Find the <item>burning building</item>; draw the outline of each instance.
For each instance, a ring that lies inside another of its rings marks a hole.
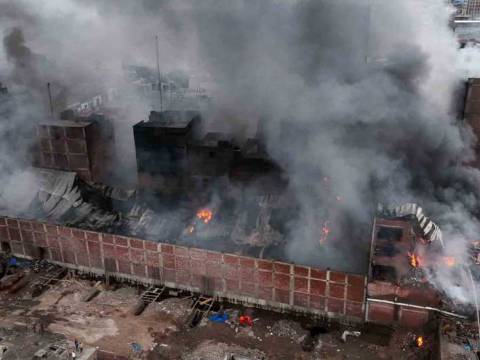
[[[442,269],[458,269],[458,273],[462,273],[472,271],[458,262],[454,256],[446,256],[442,254],[443,245],[441,232],[437,225],[425,216],[421,208],[414,204],[408,204],[388,210],[381,208],[378,215],[374,220],[371,249],[366,302],[367,306],[366,320],[388,324],[398,324],[410,327],[422,327],[437,314],[464,319],[465,309],[460,310],[464,315],[458,314],[458,308],[448,300],[448,295],[437,289],[430,280],[432,275]],[[461,282],[461,274],[456,281]],[[466,314],[473,315],[470,309]]]
[[[209,132],[201,139],[192,143],[189,147],[188,156],[189,167],[192,178],[199,184],[206,184],[219,177],[228,175],[236,156],[238,156],[239,151],[232,136],[228,134]]]
[[[321,45],[317,40],[337,23],[327,21],[350,12],[344,1],[327,13],[312,2],[286,12],[281,22],[295,20],[296,30],[290,35],[288,26],[280,33],[290,41],[281,41],[257,24],[270,24],[266,21],[242,22],[254,16],[238,16],[240,27],[267,36],[252,48],[264,49],[265,59],[238,52],[251,46],[216,49],[199,45],[206,58],[224,59],[219,54],[233,53],[233,66],[213,66],[227,85],[224,93],[236,101],[231,111],[251,106],[251,113],[268,115],[267,135],[240,141],[234,136],[201,128],[202,113],[194,111],[151,111],[148,120],[133,125],[139,190],[122,196],[120,191],[91,182],[106,179],[105,142],[98,121],[89,118],[44,122],[38,126],[42,172],[39,189],[26,212],[0,218],[0,238],[3,250],[20,257],[41,258],[65,267],[102,276],[191,291],[280,310],[289,310],[359,322],[363,321],[417,327],[426,323],[433,315],[459,316],[444,305],[443,296],[427,279],[432,266],[455,267],[456,258],[436,258],[443,243],[439,226],[414,205],[381,209],[374,220],[368,272],[346,272],[340,268],[361,259],[368,238],[361,235],[369,223],[376,199],[421,196],[428,209],[469,194],[458,180],[469,178],[457,166],[463,148],[458,132],[443,106],[442,92],[437,98],[423,88],[449,89],[442,74],[431,81],[426,70],[436,58],[381,38],[388,61],[371,63],[364,55],[355,53],[364,24],[345,21],[344,36]],[[466,113],[469,122],[476,122],[475,83],[471,84]],[[358,2],[352,2],[352,19],[371,11]],[[208,44],[236,44],[236,41],[212,41],[211,34],[200,33],[199,42],[208,37]],[[425,141],[413,145],[412,133],[420,134]],[[325,45],[335,50],[323,59]],[[293,257],[286,250],[306,250]],[[157,96],[155,88],[147,85],[149,95]],[[102,105],[96,96],[87,104]],[[264,97],[266,83],[273,92]],[[368,42],[372,47],[378,40],[374,36]],[[279,64],[264,71],[264,64]],[[238,82],[239,74],[245,74],[245,81]],[[269,54],[286,54],[272,59]],[[261,71],[264,82],[256,79]],[[281,47],[268,48],[272,42]],[[178,90],[179,104],[183,92]],[[255,40],[256,36],[240,36]]]
[[[227,177],[234,182],[247,183],[262,178],[272,180],[264,187],[270,187],[269,193],[285,185],[280,167],[267,155],[264,143],[258,138],[249,138],[242,144],[238,144],[231,135],[225,133],[211,132],[201,135],[201,117],[199,112],[177,111],[170,111],[158,112],[152,111],[147,122],[143,121],[133,126],[135,140],[139,185],[143,189],[153,190],[159,192],[174,192],[196,190],[204,191],[207,185],[222,177]]]
[[[143,121],[133,126],[137,159],[138,181],[140,187],[158,191],[177,192],[185,188],[185,184],[187,180],[188,158],[188,146],[196,136],[200,120],[200,114],[187,112],[156,112],[152,111],[147,122]]]

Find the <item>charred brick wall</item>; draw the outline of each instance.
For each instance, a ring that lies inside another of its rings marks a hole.
[[[51,261],[73,268],[103,275],[108,274],[120,278],[156,284],[164,284],[168,286],[227,298],[233,301],[243,301],[274,309],[284,309],[361,321],[364,319],[366,276],[351,274],[291,264],[167,244],[158,243],[132,238],[82,230],[32,221],[8,218],[0,218],[0,241],[4,250],[10,248],[13,254],[20,257],[43,257]]]
[[[421,282],[411,284],[402,280],[411,276],[411,267],[407,254],[414,252],[416,242],[412,226],[408,221],[387,219],[375,218],[373,229],[373,234],[368,285],[367,290],[367,310],[366,321],[390,325],[395,324],[411,328],[420,327],[428,322],[430,318],[430,311],[424,307],[440,307],[440,301],[437,291],[427,283]],[[392,249],[386,252],[385,249]],[[382,271],[389,275],[382,274]]]

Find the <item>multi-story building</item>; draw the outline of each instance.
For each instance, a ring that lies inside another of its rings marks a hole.
[[[271,185],[271,182],[266,182],[267,178],[273,178],[275,184],[283,184],[280,174],[281,170],[268,155],[260,135],[237,145],[232,136],[224,133],[210,132],[201,137],[200,132],[201,115],[195,111],[167,111],[161,112],[151,111],[149,121],[143,121],[133,126],[134,132],[138,174],[138,181],[140,188],[161,192],[172,192],[201,187],[222,176],[227,176],[234,182],[247,182],[262,178],[265,185]]]
[[[200,121],[200,114],[196,112],[189,112],[171,111],[159,112],[151,111],[148,121],[142,121],[133,126],[136,153],[138,174],[138,183],[141,188],[157,191],[174,192],[183,188],[187,179],[188,160],[187,155],[187,147],[195,137]]]
[[[465,99],[465,103],[463,116],[466,122],[471,128],[476,138],[480,140],[480,79],[472,78],[468,80],[466,94]],[[477,155],[477,158],[475,162],[476,166],[480,166],[479,156],[478,155],[480,152],[480,148],[477,143],[475,147]]]
[[[76,172],[80,178],[86,181],[92,181],[96,182],[103,181],[108,174],[107,157],[109,152],[109,148],[113,142],[113,131],[106,131],[106,127],[102,125],[106,120],[101,116],[93,116],[88,118],[83,118],[75,120],[54,120],[40,123],[37,128],[38,141],[40,149],[39,164],[42,167]]]

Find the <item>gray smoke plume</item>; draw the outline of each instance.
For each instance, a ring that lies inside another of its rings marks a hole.
[[[21,28],[38,50],[27,50],[18,38],[13,47],[8,44],[20,33],[11,33],[4,38],[5,51],[20,53],[13,61],[16,70],[29,63],[32,53],[41,53],[54,62],[65,87],[73,91],[79,78],[96,81],[95,64],[103,64],[102,82],[120,83],[119,62],[133,58],[153,65],[153,35],[159,34],[162,66],[209,74],[214,81],[215,108],[211,116],[215,126],[237,132],[254,133],[260,119],[269,152],[287,174],[290,188],[300,203],[299,211],[288,224],[289,242],[286,257],[292,261],[355,271],[365,270],[372,215],[377,203],[391,204],[418,203],[443,230],[447,252],[466,258],[466,241],[478,237],[479,171],[467,165],[473,158],[472,144],[476,141],[469,128],[457,120],[451,100],[464,79],[467,57],[460,57],[455,38],[448,26],[451,10],[443,0],[354,1],[300,0],[281,1],[217,0],[191,1],[84,1],[76,0],[50,1],[18,0],[0,3],[0,13],[5,24]],[[324,226],[330,229],[327,238],[319,244]],[[129,125],[141,120],[133,115],[123,123]],[[468,76],[476,75],[475,68],[468,65]]]
[[[370,2],[346,1],[301,1],[286,3],[237,1],[233,5],[208,0],[195,8],[193,18],[197,28],[200,56],[218,82],[222,101],[240,114],[245,114],[244,121],[255,121],[255,117],[267,119],[264,125],[269,151],[287,172],[291,186],[301,203],[299,218],[290,224],[289,258],[294,261],[322,264],[359,270],[366,265],[364,254],[374,207],[378,202],[387,203],[419,202],[449,230],[467,237],[473,235],[478,227],[472,216],[478,194],[475,190],[479,171],[461,165],[472,156],[469,131],[456,123],[454,114],[450,113],[452,94],[461,81],[461,73],[456,71],[457,46],[448,26],[449,10],[442,1],[431,2],[426,6],[417,1]],[[323,247],[318,244],[320,227],[327,220],[331,227],[331,237]]]

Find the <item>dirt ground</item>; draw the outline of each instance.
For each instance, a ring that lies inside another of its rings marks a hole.
[[[426,346],[420,349],[415,346],[415,334],[406,331],[365,327],[359,328],[349,328],[337,324],[224,303],[223,308],[230,318],[224,323],[211,322],[206,316],[195,326],[191,326],[191,305],[195,298],[190,294],[166,298],[159,302],[150,304],[140,315],[135,316],[132,311],[139,299],[139,288],[123,286],[115,290],[108,290],[103,283],[93,280],[83,280],[76,277],[66,277],[44,291],[40,296],[33,298],[31,285],[42,274],[34,274],[27,271],[30,284],[15,294],[0,290],[0,328],[20,323],[29,324],[41,323],[45,331],[55,334],[60,334],[70,341],[77,339],[86,345],[96,347],[125,357],[137,355],[150,360],[163,359],[202,360],[224,360],[226,354],[234,354],[248,359],[303,360],[325,359],[329,360],[352,359],[422,359],[428,356],[430,344],[434,340],[426,336]],[[254,321],[253,326],[239,326],[238,316],[249,314]],[[87,303],[81,299],[95,286],[101,292]],[[348,337],[346,343],[340,339],[345,330],[360,331],[360,335]]]

